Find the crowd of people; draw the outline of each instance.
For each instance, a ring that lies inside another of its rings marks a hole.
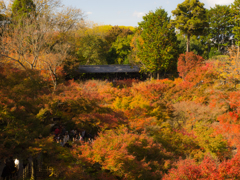
[[[85,130],[83,128],[82,130],[78,129],[79,130],[74,129],[70,131],[67,131],[65,127],[60,125],[61,126],[57,126],[54,130],[54,141],[64,147],[68,147],[70,148],[73,146],[70,144],[77,142],[86,142],[93,143],[94,136],[93,136]],[[2,171],[1,177],[0,179],[3,180],[17,179],[19,161],[16,159],[14,160],[12,156],[4,160],[4,167]],[[18,162],[15,161],[17,160]]]
[[[5,180],[14,179],[17,177],[18,167],[18,163],[20,162],[15,162],[19,160],[16,160],[14,161],[13,157],[11,155],[10,157],[4,160],[4,167],[2,171],[1,179]]]
[[[70,131],[67,131],[65,127],[60,125],[59,127],[58,125],[54,131],[54,141],[64,147],[71,147],[70,143],[68,142],[72,142],[73,143],[78,141],[79,142],[88,142],[92,143],[94,138],[91,134],[86,132],[83,128],[83,130],[78,130],[74,129],[69,132]]]

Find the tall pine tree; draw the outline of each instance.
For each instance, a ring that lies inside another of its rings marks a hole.
[[[144,43],[138,43],[139,50],[137,55],[141,61],[143,69],[149,72],[157,72],[159,77],[159,72],[165,72],[171,70],[176,67],[178,55],[178,43],[174,28],[170,26],[170,18],[167,13],[164,9],[158,9],[154,12],[150,12],[145,16],[143,17],[143,21],[139,23],[139,28],[142,32],[141,33],[141,37]]]
[[[199,0],[186,0],[182,3],[178,5],[176,9],[172,11],[172,13],[175,18],[175,19],[171,21],[172,25],[174,25],[178,30],[179,28],[181,33],[187,35],[187,52],[191,51],[190,50],[190,36],[195,35],[199,35],[203,34],[204,30],[208,25],[206,15],[206,9],[202,6],[204,6],[204,3],[200,3]]]

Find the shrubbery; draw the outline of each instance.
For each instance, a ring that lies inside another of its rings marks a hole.
[[[54,94],[49,91],[50,83],[42,78],[37,71],[22,71],[9,67],[1,67],[0,75],[1,79],[1,96],[0,111],[1,129],[0,133],[1,139],[0,148],[3,156],[13,153],[21,153],[23,147],[29,153],[35,154],[42,151],[48,158],[46,162],[64,177],[71,179],[78,177],[85,179],[159,179],[163,178],[168,179],[200,178],[205,179],[211,178],[220,179],[237,177],[239,158],[231,149],[236,148],[239,143],[239,117],[240,113],[239,106],[239,91],[235,88],[230,89],[226,86],[219,87],[220,72],[217,68],[218,64],[210,63],[190,65],[184,71],[184,80],[178,77],[174,81],[166,79],[141,82],[129,80],[123,80],[116,86],[104,81],[89,81],[78,83],[71,81],[60,84]],[[75,128],[84,129],[96,137],[93,143],[76,143],[72,149],[67,150],[53,143],[48,125],[52,123],[51,118],[58,117],[58,123],[65,124]],[[193,55],[197,60],[202,58]],[[41,134],[42,139],[38,139]],[[54,156],[55,152],[59,155]]]

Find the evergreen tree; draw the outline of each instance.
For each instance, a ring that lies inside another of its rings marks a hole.
[[[112,29],[107,32],[105,36],[105,39],[107,43],[106,49],[107,53],[106,59],[108,64],[115,64],[115,63],[119,64],[119,60],[116,59],[119,59],[119,52],[117,52],[118,50],[114,47],[112,47],[117,45],[115,44],[119,44],[119,40],[122,41],[128,37],[126,36],[132,35],[133,33],[133,31],[128,28],[121,27],[117,26],[113,26]],[[129,46],[126,48],[130,49],[130,45],[126,45]],[[122,49],[126,49],[125,47]],[[120,60],[121,62],[123,61],[121,60]],[[113,45],[114,44],[116,45]],[[121,47],[120,48],[121,50]]]
[[[78,48],[78,52],[77,53],[81,62],[81,64],[86,65],[98,65],[107,64],[106,59],[106,51],[103,50],[105,50],[106,42],[101,37],[93,35],[86,35],[88,36],[84,36],[81,40],[81,47]]]
[[[239,44],[240,36],[240,10],[239,12],[240,4],[240,0],[235,0],[231,6],[231,7],[232,23],[234,24],[233,31],[234,37],[238,42]]]
[[[202,35],[205,29],[208,25],[206,17],[206,9],[202,6],[204,6],[204,3],[200,3],[199,0],[186,0],[182,3],[178,5],[176,9],[172,11],[173,16],[175,16],[175,20],[170,21],[176,28],[181,30],[180,31],[181,33],[187,35],[187,52],[191,51],[190,50],[190,36],[195,35]]]
[[[115,55],[111,58],[115,58],[114,60],[114,64],[129,64],[128,56],[131,51],[130,43],[133,36],[134,35],[129,35],[126,37],[118,37],[115,42],[112,43],[112,46],[109,51],[113,55]]]
[[[224,5],[215,5],[215,7],[208,10],[208,16],[210,31],[210,38],[211,38],[213,43],[216,44],[218,50],[220,53],[221,47],[222,46],[227,46],[229,42],[229,39],[232,35],[232,23],[230,22],[232,18],[230,11],[230,6]]]
[[[191,52],[193,52],[197,55],[203,56],[206,60],[207,56],[206,42],[204,38],[205,37],[195,36],[194,34],[190,40]],[[185,36],[181,34],[177,34],[177,38],[179,42],[180,40],[179,47],[179,51],[182,55],[183,54],[186,52],[186,47],[187,37],[185,37]]]
[[[143,17],[143,21],[139,23],[139,27],[141,30],[141,37],[144,42],[138,42],[138,46],[139,50],[137,54],[142,64],[143,69],[149,72],[158,72],[158,78],[160,72],[164,72],[168,71],[173,68],[176,68],[177,61],[178,55],[178,43],[174,28],[170,26],[170,17],[168,17],[167,12],[163,9],[158,9],[154,12],[150,12],[145,16]]]

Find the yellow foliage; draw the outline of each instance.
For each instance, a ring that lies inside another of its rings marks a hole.
[[[220,62],[218,59],[215,63],[218,68],[217,70],[219,73],[219,78],[228,81],[233,82],[235,85],[236,88],[236,82],[239,81],[240,77],[240,64],[239,49],[235,47],[233,47],[229,49],[229,55],[230,55],[229,59],[228,59],[223,62]]]
[[[91,22],[93,21],[89,21],[87,22],[86,23],[87,27],[83,29],[80,29],[78,32],[78,34],[83,36],[86,35],[98,35],[102,37],[105,36],[105,35],[108,31],[112,29],[113,26],[111,25],[102,25],[97,23]],[[131,26],[119,26],[121,28],[129,29],[134,32],[135,28]]]
[[[137,94],[136,96],[132,97],[123,97],[121,98],[117,97],[113,103],[114,108],[117,109],[133,109],[137,107],[144,108],[142,109],[149,107],[150,105],[150,101],[142,97],[141,94]]]
[[[129,97],[125,97],[121,98],[117,97],[115,101],[113,103],[114,108],[117,109],[128,109],[129,107],[130,102],[130,98]]]
[[[134,96],[130,104],[129,105],[130,109],[132,109],[136,107],[145,108],[149,107],[150,103],[150,101],[146,99],[143,98],[141,94],[136,94],[136,96]]]
[[[140,32],[136,32],[131,41],[130,44],[132,52],[131,54],[131,58],[133,62],[131,63],[140,63],[141,61],[137,55],[138,50],[139,52],[137,45],[138,40],[141,44],[143,44],[143,40],[140,35]]]
[[[175,78],[174,80],[174,84],[177,85],[183,81],[183,79],[181,78]]]

